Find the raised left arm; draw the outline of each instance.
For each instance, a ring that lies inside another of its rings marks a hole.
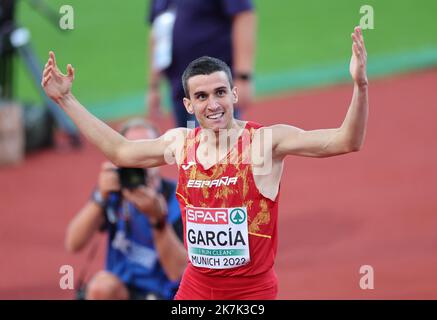
[[[284,125],[276,125],[271,127],[273,140],[273,157],[284,157],[287,155],[296,155],[314,157],[327,157],[361,150],[365,137],[368,115],[368,82],[366,70],[367,60],[367,55],[361,29],[356,27],[352,36],[352,56],[350,64],[350,71],[354,84],[354,88],[352,100],[343,123],[339,128],[314,130],[306,131],[292,126]]]

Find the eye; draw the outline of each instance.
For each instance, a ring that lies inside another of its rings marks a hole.
[[[226,95],[226,91],[227,90],[221,89],[217,91],[217,96],[222,97]]]
[[[205,94],[198,94],[197,97],[197,99],[202,101],[206,99],[207,97],[207,95]]]

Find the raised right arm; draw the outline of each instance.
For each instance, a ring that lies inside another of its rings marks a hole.
[[[185,130],[182,128],[173,129],[157,139],[141,140],[132,141],[125,138],[117,132],[93,115],[84,107],[80,103],[71,92],[71,88],[74,77],[74,70],[71,65],[67,66],[67,75],[63,75],[57,67],[54,53],[50,52],[49,58],[44,70],[42,82],[42,86],[48,96],[58,104],[69,116],[77,126],[83,135],[92,143],[100,149],[111,162],[120,167],[151,167],[166,164],[165,154],[168,157],[176,153],[176,146],[181,145],[175,140],[182,141],[180,135],[185,135]]]

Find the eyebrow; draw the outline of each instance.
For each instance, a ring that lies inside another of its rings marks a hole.
[[[194,93],[194,97],[195,95],[196,97],[202,94],[206,95],[209,94],[205,91],[198,91]],[[216,88],[215,87],[214,92],[216,92],[220,90],[227,90],[227,87],[225,86],[221,86]]]
[[[202,95],[204,95],[208,94],[204,91],[198,91],[194,93],[194,96],[197,97],[200,95],[204,94]]]
[[[215,91],[222,90],[227,90],[227,87],[226,86],[222,86],[217,88],[216,87]]]

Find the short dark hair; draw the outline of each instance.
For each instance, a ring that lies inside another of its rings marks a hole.
[[[219,59],[207,56],[203,56],[192,61],[187,67],[184,72],[182,76],[182,82],[185,95],[186,98],[189,98],[188,81],[192,77],[198,75],[209,75],[215,72],[223,71],[227,75],[231,89],[233,86],[232,74],[229,67],[226,63]]]

